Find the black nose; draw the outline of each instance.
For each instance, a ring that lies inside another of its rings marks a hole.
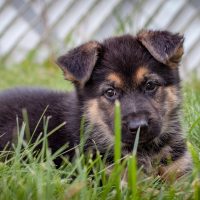
[[[148,127],[148,124],[147,119],[143,118],[139,118],[141,117],[137,118],[137,117],[135,118],[134,118],[128,121],[128,129],[130,133],[136,133],[139,127],[140,127],[140,132],[144,132],[147,131]]]

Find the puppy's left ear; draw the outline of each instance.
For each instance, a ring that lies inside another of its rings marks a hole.
[[[160,62],[171,67],[177,67],[181,59],[184,52],[183,47],[184,37],[181,35],[177,34],[173,34],[167,31],[151,31],[143,30],[137,34],[137,38],[150,53],[152,56]]]
[[[65,78],[68,80],[73,82],[81,86],[85,86],[84,85],[89,79],[98,58],[98,54],[101,47],[101,46],[98,42],[94,41],[90,41],[78,47],[73,49],[66,54],[62,56],[57,59],[57,63],[62,70],[63,70]]]

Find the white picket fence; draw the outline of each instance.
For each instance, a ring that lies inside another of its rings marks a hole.
[[[184,76],[190,71],[195,70],[200,74],[200,0],[107,0],[0,0],[0,58],[8,66],[16,62],[21,62],[30,52],[34,53],[38,61],[44,61],[49,55],[53,56],[65,51],[74,46],[91,39],[103,40],[105,38],[115,34],[130,33],[134,34],[142,28],[161,29],[167,29],[173,32],[179,32],[185,34],[185,54],[182,65],[181,71]]]

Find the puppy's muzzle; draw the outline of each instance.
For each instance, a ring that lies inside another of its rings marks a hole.
[[[128,133],[132,134],[136,134],[139,127],[140,127],[140,133],[143,134],[147,133],[148,131],[148,119],[146,115],[142,114],[132,114],[130,115],[129,115],[125,117],[124,116],[123,122],[126,127],[128,131]]]

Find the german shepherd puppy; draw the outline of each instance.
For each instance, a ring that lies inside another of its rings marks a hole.
[[[22,108],[26,108],[28,113],[30,130],[32,133],[43,112],[48,105],[45,116],[51,116],[48,127],[49,132],[50,131],[65,121],[66,125],[61,128],[49,137],[49,145],[53,153],[66,143],[69,145],[68,149],[73,149],[80,141],[80,126],[83,115],[84,117],[85,132],[89,134],[84,147],[85,151],[90,149],[97,150],[104,156],[110,148],[109,158],[112,159],[114,142],[114,108],[116,99],[121,103],[122,127],[122,154],[126,155],[132,152],[134,142],[137,130],[140,126],[140,135],[137,156],[139,166],[142,166],[146,172],[151,172],[155,162],[159,161],[159,173],[163,174],[174,173],[178,173],[178,176],[183,174],[191,168],[191,160],[187,150],[185,140],[182,134],[181,121],[181,102],[179,68],[178,67],[183,54],[183,36],[165,31],[153,31],[143,30],[135,36],[130,35],[108,38],[103,42],[91,41],[71,50],[66,54],[58,58],[57,63],[63,71],[65,78],[73,83],[75,87],[75,91],[71,93],[64,93],[40,89],[16,89],[5,91],[0,94],[0,149],[2,150],[9,141],[11,144],[16,133],[16,115],[20,125],[23,121],[22,112]],[[43,130],[43,124],[40,122],[35,139]],[[72,150],[65,155],[71,159],[74,155],[74,151]],[[56,164],[60,165],[60,160],[56,160]],[[167,162],[170,158],[171,162]]]

